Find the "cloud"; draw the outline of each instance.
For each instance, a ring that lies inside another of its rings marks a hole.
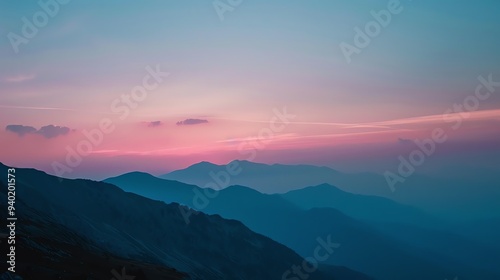
[[[147,125],[149,127],[157,127],[162,125],[163,123],[160,121],[150,121],[152,122],[148,122]]]
[[[177,122],[176,124],[179,125],[194,125],[208,123],[208,120],[200,119],[185,119],[187,120]]]
[[[37,76],[33,74],[30,75],[21,75],[5,77],[3,80],[4,82],[13,83],[18,83],[34,79]]]
[[[56,126],[52,125],[48,125],[40,128],[36,133],[41,135],[45,137],[46,138],[54,138],[59,136],[68,134],[70,132],[70,128],[66,127]]]
[[[413,144],[414,142],[412,140],[403,138],[398,138],[398,143],[402,145],[404,145]]]
[[[7,131],[9,131],[17,134],[22,137],[23,136],[26,134],[36,133],[37,129],[33,127],[29,126],[17,125],[7,125],[5,129]]]
[[[90,112],[87,110],[80,110],[68,108],[64,108],[46,107],[42,107],[22,106],[18,106],[4,105],[0,105],[0,108],[13,109],[20,109],[39,110],[54,110],[63,111],[82,112]],[[101,114],[116,115],[120,113],[104,112],[94,112],[96,113]]]
[[[44,126],[37,130],[37,129],[31,126],[17,125],[7,125],[5,129],[7,131],[15,133],[21,137],[27,134],[38,134],[43,136],[48,139],[50,138],[54,138],[59,136],[68,134],[71,130],[70,128],[62,126],[58,126],[50,125]]]

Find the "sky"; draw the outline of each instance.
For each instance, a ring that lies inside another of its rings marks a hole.
[[[418,147],[413,140],[432,139],[434,129],[443,129],[446,139],[429,158],[428,170],[462,159],[476,159],[473,164],[499,171],[500,131],[500,41],[500,6],[497,1],[405,1],[353,0],[319,1],[278,0],[208,1],[181,0],[119,1],[34,1],[0,1],[0,162],[21,167],[33,167],[65,177],[103,178],[132,170],[161,174],[202,161],[225,163],[235,159],[245,159],[258,162],[325,165],[343,170],[380,172],[397,167],[399,154],[405,156]],[[374,14],[385,20],[371,36],[366,35],[366,28],[376,20]],[[342,43],[358,50],[347,57]],[[361,45],[357,27],[370,42]]]

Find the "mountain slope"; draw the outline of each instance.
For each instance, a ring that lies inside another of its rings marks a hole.
[[[421,227],[443,227],[443,222],[431,216],[416,208],[398,203],[386,198],[373,196],[354,194],[343,191],[334,186],[326,184],[296,190],[280,195],[285,199],[304,209],[321,208],[327,207],[337,209],[354,218],[372,223],[396,223],[417,225]]]
[[[21,275],[26,279],[111,279],[115,270],[120,274],[134,276],[138,279],[186,279],[188,275],[177,271],[164,265],[153,264],[140,261],[131,260],[111,254],[102,249],[94,242],[82,236],[77,232],[62,225],[53,219],[18,200],[15,207],[23,210],[18,212],[19,225],[16,230],[16,269],[17,275]],[[3,234],[1,238],[0,246],[3,252],[8,252],[7,234]],[[0,180],[0,201],[7,201],[4,191],[6,187]],[[7,271],[7,263],[2,262],[0,266],[1,271]]]
[[[219,216],[210,216],[200,213],[191,218],[191,223],[187,226],[179,210],[179,205],[150,200],[135,194],[127,193],[110,184],[85,180],[62,180],[39,171],[28,169],[16,169],[17,189],[17,201],[30,207],[36,216],[22,209],[18,210],[22,216],[45,225],[50,221],[72,233],[76,233],[82,239],[89,240],[89,244],[96,245],[88,249],[98,254],[105,252],[123,259],[128,259],[158,267],[173,268],[188,274],[192,279],[278,279],[293,265],[301,264],[303,259],[286,247],[251,231],[238,221],[224,219]],[[327,274],[320,270],[310,275],[312,279],[349,279],[349,273],[342,278],[338,275]],[[47,236],[53,242],[64,242],[57,236]],[[6,175],[6,167],[0,164],[0,172]],[[34,230],[27,228],[27,235],[34,234]],[[5,177],[0,180],[6,184]]]

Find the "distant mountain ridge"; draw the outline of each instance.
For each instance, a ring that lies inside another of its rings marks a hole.
[[[343,246],[327,262],[346,266],[381,279],[424,279],[441,275],[446,278],[447,272],[441,266],[451,267],[450,271],[465,271],[462,275],[475,275],[492,276],[493,274],[469,270],[465,264],[454,260],[453,257],[436,254],[432,248],[432,242],[425,241],[424,235],[417,235],[415,242],[407,239],[398,240],[379,229],[354,219],[331,207],[306,209],[288,200],[285,194],[263,194],[255,190],[241,186],[231,186],[216,192],[212,190],[208,192],[209,196],[203,195],[207,190],[196,186],[163,179],[144,173],[135,172],[107,179],[106,182],[112,183],[127,191],[133,191],[151,198],[171,202],[178,202],[209,214],[219,214],[226,218],[239,220],[255,231],[270,237],[290,247],[305,257],[313,250],[316,237],[330,235]],[[425,219],[426,215],[420,213],[411,207],[402,206],[386,199],[367,196],[359,196],[363,199],[359,200],[357,195],[348,194],[328,184],[296,191],[297,192],[326,188],[342,194],[349,202],[357,203],[357,207],[364,207],[364,198],[372,205],[388,202],[383,213],[376,214],[377,208],[368,208],[360,214],[368,215],[370,211],[375,212],[373,217],[382,218],[386,214],[397,214],[381,222],[392,223],[401,219],[398,215],[406,213]],[[424,242],[431,245],[424,249],[412,248],[417,242]],[[462,246],[471,242],[459,238],[452,246]],[[484,262],[487,269],[493,260],[486,259]],[[427,262],[426,258],[434,258],[432,262]],[[476,250],[485,250],[478,245]],[[394,263],[398,263],[398,269],[394,268]],[[373,197],[377,203],[370,202]],[[318,196],[325,196],[320,192]],[[433,256],[440,256],[436,260]],[[364,216],[369,220],[370,216]],[[431,236],[436,233],[430,232]]]
[[[400,203],[417,207],[440,217],[462,221],[478,219],[495,219],[500,217],[500,193],[498,186],[500,179],[495,173],[487,172],[472,181],[458,178],[431,177],[416,173],[410,176],[392,192],[383,174],[369,173],[345,173],[326,167],[306,165],[264,164],[240,160],[236,160],[224,165],[219,165],[208,162],[201,162],[182,169],[158,176],[160,178],[178,181],[199,186],[221,189],[230,185],[239,185],[246,186],[267,194],[279,193],[280,194],[310,186],[329,184],[349,193],[385,197]],[[237,175],[230,175],[227,168],[240,170]],[[227,174],[230,182],[223,185],[225,177],[220,174]],[[484,176],[487,180],[480,177]]]
[[[235,176],[230,176],[230,183],[227,185],[242,185],[250,187],[260,192],[269,194],[278,193],[282,193],[307,186],[318,185],[325,183],[330,183],[342,173],[327,167],[320,167],[309,165],[290,165],[276,164],[270,165],[242,160],[236,160],[224,165],[218,165],[208,162],[201,162],[190,166],[186,168],[158,176],[159,178],[178,181],[199,186],[204,188],[209,182],[214,182],[214,178],[211,173],[225,172],[229,166],[233,165],[235,169],[241,169],[241,172]]]

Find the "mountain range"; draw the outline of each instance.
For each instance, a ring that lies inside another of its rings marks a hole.
[[[284,193],[310,186],[325,184],[333,185],[344,191],[355,194],[360,194],[384,197],[400,203],[417,207],[435,216],[461,222],[480,219],[487,220],[500,219],[500,191],[498,187],[500,183],[497,172],[486,170],[445,170],[438,176],[425,175],[416,173],[406,178],[404,182],[391,190],[384,175],[373,173],[347,173],[338,171],[328,167],[305,165],[264,164],[241,160],[236,160],[227,164],[219,165],[208,162],[201,162],[188,167],[157,176],[164,179],[173,180],[196,185],[203,188],[208,186],[212,188],[220,189],[233,185],[242,185],[267,194]],[[237,176],[229,174],[228,170],[238,171]],[[479,174],[476,176],[466,176],[462,174]],[[445,173],[454,175],[447,177]]]
[[[208,215],[201,213],[191,217],[189,225],[185,223],[178,204],[167,204],[124,191],[108,183],[80,179],[76,180],[61,179],[33,169],[16,169],[16,202],[19,227],[17,273],[29,280],[33,274],[42,279],[112,279],[114,274],[127,273],[141,279],[279,279],[294,266],[304,265],[304,259],[288,248],[262,235],[254,233],[239,221],[224,219],[217,215]],[[371,279],[362,274],[343,267],[320,265],[316,272],[310,274],[310,279]],[[0,179],[2,208],[6,207],[6,175]],[[7,175],[7,167],[0,163],[0,172]]]
[[[329,236],[342,245],[326,263],[346,266],[379,279],[428,279],[449,277],[454,271],[473,279],[477,277],[497,277],[500,273],[495,265],[499,259],[498,251],[454,233],[444,231],[439,219],[433,217],[416,208],[400,204],[384,198],[347,193],[333,186],[325,184],[294,191],[284,194],[264,194],[244,186],[230,186],[218,191],[155,177],[147,173],[134,172],[105,180],[125,190],[169,203],[176,202],[210,214],[220,214],[222,217],[241,221],[251,229],[269,237],[291,248],[306,258],[313,250],[318,236]],[[391,230],[398,232],[412,232],[412,238],[401,238]],[[185,216],[194,217],[192,212],[185,212]],[[439,246],[435,245],[444,240],[450,240]],[[313,207],[317,202],[320,208]]]
[[[462,279],[500,279],[500,247],[497,237],[500,229],[498,219],[478,219],[467,222],[458,222],[435,216],[432,211],[372,194],[352,193],[328,183],[309,185],[278,193],[263,193],[250,187],[234,184],[248,165],[264,168],[259,172],[272,173],[273,166],[244,162],[233,162],[222,169],[207,172],[210,180],[204,188],[183,182],[159,178],[147,173],[133,172],[110,178],[100,182],[82,179],[63,179],[32,169],[16,169],[16,207],[20,225],[17,231],[17,273],[25,279],[39,278],[50,279],[107,279],[129,275],[141,279],[294,279],[412,279],[453,279],[457,274]],[[0,207],[7,208],[6,175],[0,179]],[[1,247],[7,251],[7,232],[0,231]],[[7,174],[7,166],[0,163],[0,172]],[[0,279],[9,279],[15,275],[3,274]],[[234,172],[239,165],[241,172]],[[5,211],[0,218],[5,219]]]

